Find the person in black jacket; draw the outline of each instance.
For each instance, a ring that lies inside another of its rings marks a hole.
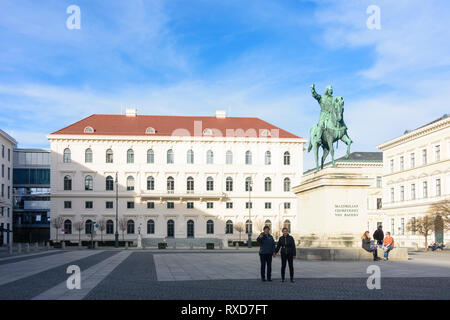
[[[291,282],[295,282],[294,278],[294,274],[293,259],[296,258],[296,252],[295,241],[292,236],[288,234],[288,228],[282,228],[283,235],[279,239],[277,245],[276,252],[275,250],[274,256],[281,250],[281,260],[282,258],[281,275],[282,279],[281,282],[285,282],[285,278],[286,262],[289,265],[290,279]]]
[[[378,260],[377,253],[377,247],[375,244],[371,244],[370,236],[369,235],[369,231],[366,231],[361,238],[362,240],[362,248],[367,251],[373,253],[373,260],[376,261]]]
[[[378,245],[381,247],[383,244],[384,237],[384,233],[382,229],[382,225],[379,225],[377,230],[374,232],[373,236],[374,240],[376,240]]]
[[[261,277],[262,281],[266,281],[265,270],[266,272],[266,264],[267,266],[267,281],[271,281],[272,263],[272,257],[275,251],[275,242],[273,238],[270,234],[270,226],[265,226],[263,230],[264,232],[260,234],[257,240],[260,246],[259,254],[260,258],[261,266]]]

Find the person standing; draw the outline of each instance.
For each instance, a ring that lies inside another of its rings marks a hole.
[[[381,247],[383,243],[384,237],[384,233],[382,229],[382,225],[379,225],[377,229],[374,233],[373,236],[374,240],[376,240],[378,245]]]
[[[376,261],[378,260],[377,253],[377,245],[375,244],[371,244],[370,236],[369,235],[369,231],[366,231],[361,238],[362,240],[362,248],[367,251],[373,253],[373,260]]]
[[[259,242],[260,248],[259,253],[261,265],[261,277],[262,281],[266,281],[266,265],[267,267],[267,281],[272,281],[271,277],[272,267],[272,257],[275,251],[275,242],[270,232],[270,226],[265,226],[262,232],[257,239],[258,244]]]
[[[386,236],[383,241],[382,249],[384,250],[384,260],[388,261],[388,256],[390,251],[394,248],[394,241],[393,236],[392,238],[389,231],[388,233],[387,231]]]
[[[288,233],[288,228],[282,228],[283,235],[279,239],[277,245],[276,252],[275,250],[274,256],[276,256],[281,248],[281,257],[282,261],[281,270],[281,275],[282,279],[281,282],[285,282],[285,278],[286,264],[289,264],[290,280],[292,283],[295,282],[294,278],[294,274],[293,259],[296,258],[296,252],[295,241],[293,237]]]

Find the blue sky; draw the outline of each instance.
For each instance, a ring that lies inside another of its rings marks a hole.
[[[256,116],[309,139],[309,129],[318,119],[319,107],[310,94],[310,83],[315,83],[319,92],[332,83],[336,94],[346,99],[345,120],[354,143],[353,151],[376,151],[376,145],[450,112],[448,93],[450,89],[450,3],[445,0],[341,0],[257,0],[221,1],[191,0],[145,1],[59,0],[49,1],[1,0],[0,8],[0,127],[18,140],[20,147],[49,147],[45,135],[93,113],[121,113],[125,107],[136,107],[141,114],[188,115],[213,115],[216,109],[226,109],[231,116]],[[81,30],[66,29],[67,7],[74,4],[81,8]],[[369,30],[366,25],[368,5],[377,4],[381,10],[381,30]],[[312,155],[305,153],[305,169],[312,166]],[[345,151],[340,146],[338,156]]]

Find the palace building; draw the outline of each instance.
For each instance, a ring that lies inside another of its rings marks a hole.
[[[303,170],[303,151],[306,140],[257,118],[228,117],[224,111],[217,111],[215,116],[206,117],[186,116],[159,116],[137,115],[136,109],[127,109],[125,115],[93,115],[49,135],[51,154],[51,216],[61,224],[51,226],[51,239],[64,239],[76,242],[90,239],[93,224],[95,227],[95,240],[113,240],[116,227],[116,208],[118,212],[118,228],[120,239],[135,241],[140,233],[144,244],[153,246],[165,238],[181,246],[191,243],[218,242],[225,240],[247,239],[247,231],[256,235],[265,224],[270,224],[275,232],[281,226],[287,226],[295,233],[298,223],[296,198],[290,187],[299,184]]]
[[[406,228],[408,221],[423,216],[428,213],[431,205],[442,200],[449,199],[450,193],[450,119],[449,115],[444,116],[415,130],[407,131],[401,136],[379,145],[378,148],[383,151],[383,200],[384,230],[389,231],[394,235],[398,244],[402,246],[424,246],[424,237]],[[445,234],[442,229],[435,231],[428,242],[448,242],[450,234]]]

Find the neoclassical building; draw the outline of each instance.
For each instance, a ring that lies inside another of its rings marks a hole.
[[[116,207],[118,211],[120,239],[136,240],[138,232],[144,239],[154,239],[153,244],[162,239],[203,239],[247,239],[246,232],[257,233],[264,224],[271,224],[275,230],[278,226],[286,225],[295,233],[297,226],[297,209],[296,198],[290,187],[299,183],[303,166],[302,154],[306,140],[257,118],[228,117],[224,111],[217,111],[215,116],[207,117],[181,116],[155,116],[137,115],[135,109],[127,109],[125,115],[93,115],[49,135],[51,150],[51,215],[53,219],[61,217],[61,228],[51,227],[51,238],[55,240],[57,231],[59,239],[76,241],[90,239],[91,225],[97,225],[95,239],[113,240],[116,227]]]
[[[383,151],[383,210],[385,231],[390,231],[401,245],[406,246],[424,245],[424,238],[412,231],[408,233],[406,226],[409,220],[422,216],[427,213],[432,204],[450,197],[450,119],[449,115],[444,116],[415,130],[407,131],[401,136],[386,142],[377,147]],[[445,234],[440,230],[435,230],[434,234],[430,237],[429,242],[449,242],[450,234]]]
[[[13,149],[17,143],[15,139],[2,130],[0,129],[0,170],[0,183],[1,187],[0,194],[0,237],[1,235],[0,244],[8,244],[12,242],[12,225],[13,207],[12,203],[13,169]]]

